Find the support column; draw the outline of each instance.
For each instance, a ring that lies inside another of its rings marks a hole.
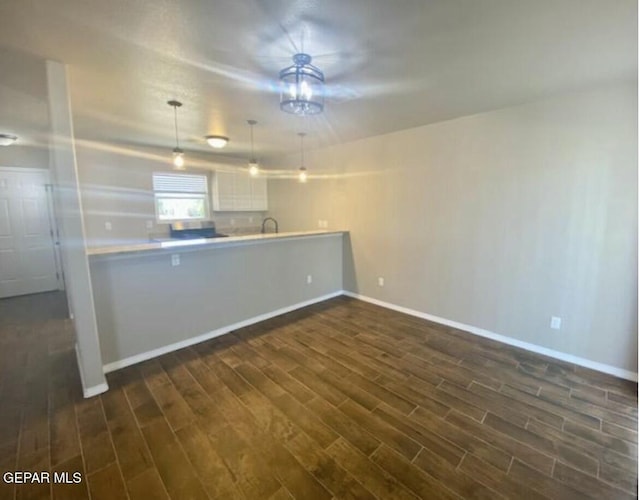
[[[76,354],[85,397],[90,397],[106,391],[108,387],[104,374],[96,321],[92,287],[87,252],[74,139],[74,135],[66,66],[55,61],[47,61],[46,66],[47,71],[48,97],[51,128],[50,158],[54,184],[54,199],[59,223],[61,252],[69,306],[74,323],[76,339]]]

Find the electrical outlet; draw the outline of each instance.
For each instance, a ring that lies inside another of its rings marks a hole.
[[[231,220],[230,218],[230,224],[231,226],[235,226],[236,221],[234,221],[236,220],[232,218]]]
[[[382,277],[378,277],[378,286],[380,287],[384,287],[384,278]]]
[[[147,220],[146,223],[146,229],[150,230],[151,229],[153,228],[153,221],[151,220]]]
[[[561,327],[562,318],[553,316],[551,318],[550,324],[550,328],[553,329],[558,329],[558,331]]]
[[[311,284],[312,282],[312,275],[307,275],[307,276],[306,280],[307,284]]]
[[[254,221],[254,217],[249,217],[249,222],[251,225]]]
[[[105,224],[105,230],[110,231],[112,230],[112,223],[110,221],[106,221]]]
[[[180,264],[180,254],[172,254],[171,257],[171,265],[174,266],[179,266]]]
[[[323,226],[323,220],[318,220],[318,228],[322,228]]]

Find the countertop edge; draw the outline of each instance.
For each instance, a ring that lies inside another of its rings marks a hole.
[[[204,250],[287,240],[303,238],[329,236],[342,235],[349,232],[345,230],[316,230],[311,231],[259,234],[218,238],[191,240],[181,240],[165,242],[153,242],[128,245],[121,245],[87,248],[87,256],[91,259],[113,257],[129,257],[166,252],[179,252]]]

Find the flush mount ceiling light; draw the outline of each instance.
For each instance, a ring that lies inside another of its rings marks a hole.
[[[224,136],[216,135],[206,135],[205,138],[208,144],[212,147],[218,149],[225,147],[228,142],[229,142],[229,138]]]
[[[301,165],[299,169],[298,178],[299,182],[303,183],[307,183],[307,170],[304,164],[304,138],[306,134],[302,132],[298,133],[300,137],[300,145],[301,161]]]
[[[250,128],[251,152],[251,156],[249,160],[249,172],[251,176],[257,176],[259,173],[259,169],[257,160],[255,159],[254,150],[254,146],[253,127],[257,124],[257,120],[248,120],[247,123],[249,124]]]
[[[0,146],[8,146],[12,144],[17,140],[17,136],[9,134],[5,134],[3,133],[1,134],[0,135]]]
[[[322,112],[324,108],[324,76],[321,70],[311,64],[312,57],[304,52],[293,55],[293,65],[281,70],[279,75],[281,82],[280,109],[286,112],[298,115],[314,115]]]
[[[184,151],[180,148],[179,143],[178,131],[177,112],[177,108],[182,106],[182,103],[176,100],[171,100],[167,103],[174,108],[174,122],[175,128],[176,146],[173,150],[173,163],[176,169],[180,170],[184,169]]]

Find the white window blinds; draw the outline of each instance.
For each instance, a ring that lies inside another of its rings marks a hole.
[[[206,175],[179,174],[161,173],[153,173],[153,188],[156,193],[196,193],[200,194],[207,193],[207,179]]]

